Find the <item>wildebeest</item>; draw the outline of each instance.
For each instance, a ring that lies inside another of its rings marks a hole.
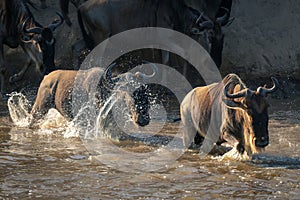
[[[272,77],[273,83],[273,88],[258,87],[256,91],[250,90],[241,80],[236,74],[229,74],[221,82],[195,88],[188,93],[182,102],[180,107],[181,117],[183,124],[183,138],[184,144],[187,148],[192,143],[193,139],[197,140],[205,138],[208,141],[219,145],[226,142],[237,149],[242,154],[245,150],[248,155],[259,152],[269,144],[268,121],[268,109],[269,105],[266,98],[267,94],[272,93],[278,88],[278,81]]]
[[[32,125],[33,124],[47,113],[50,108],[56,108],[61,114],[67,118],[73,118],[72,108],[71,108],[75,78],[81,83],[76,86],[76,91],[82,95],[87,95],[92,99],[97,98],[96,106],[101,107],[108,97],[112,94],[117,94],[117,101],[125,101],[126,105],[130,108],[131,116],[134,123],[140,126],[145,126],[149,123],[150,119],[148,111],[150,106],[146,87],[143,83],[130,94],[127,90],[121,89],[125,86],[131,86],[131,84],[139,79],[143,81],[152,77],[156,74],[157,68],[156,66],[152,65],[153,72],[151,75],[147,75],[140,72],[132,73],[130,72],[124,73],[112,78],[112,71],[115,65],[111,64],[105,71],[101,68],[97,67],[86,70],[57,70],[45,76],[39,87],[36,99],[31,111],[33,119]],[[98,86],[96,94],[91,94],[91,85],[98,79],[101,74],[103,74]]]
[[[208,5],[215,8],[206,11],[213,10],[214,13],[209,14],[215,17],[213,19],[209,18],[205,10],[196,10],[200,5],[193,8],[189,6],[196,3],[190,1],[187,5],[185,1],[163,0],[117,0],[113,1],[105,0],[100,1],[96,0],[91,0],[82,4],[78,10],[78,19],[82,32],[83,37],[89,49],[91,49],[104,40],[113,35],[130,29],[142,27],[160,27],[172,29],[186,34],[196,39],[211,55],[217,66],[221,65],[221,56],[223,45],[223,33],[220,27],[227,24],[229,17],[228,9],[220,7],[221,3],[221,0],[215,0],[216,3]],[[217,18],[216,16],[220,8],[221,9],[224,11],[224,15]]]
[[[1,92],[5,92],[4,76],[6,69],[3,54],[3,46],[4,44],[12,48],[16,48],[20,45],[24,51],[28,56],[28,60],[21,71],[10,78],[10,82],[14,82],[20,80],[23,76],[31,62],[34,61],[37,70],[41,75],[49,73],[55,69],[54,58],[55,38],[54,40],[53,32],[57,27],[63,23],[63,18],[58,13],[60,20],[52,22],[49,26],[44,27],[37,23],[27,5],[21,0],[1,0],[0,3],[0,70]]]

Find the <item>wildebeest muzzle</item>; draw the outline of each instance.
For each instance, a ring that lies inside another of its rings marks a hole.
[[[269,136],[267,135],[265,136],[259,137],[255,139],[255,146],[258,147],[262,147],[260,148],[266,147],[269,143]]]

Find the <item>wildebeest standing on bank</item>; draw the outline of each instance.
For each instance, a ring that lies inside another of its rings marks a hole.
[[[55,21],[46,27],[41,26],[40,24],[36,22],[32,14],[26,4],[24,4],[22,0],[1,0],[0,3],[0,71],[1,93],[5,93],[5,74],[6,68],[4,58],[3,46],[4,44],[12,48],[16,48],[20,45],[24,51],[28,56],[28,60],[21,71],[10,78],[10,82],[14,82],[21,79],[32,61],[35,63],[36,69],[41,75],[49,73],[55,69],[54,60],[54,50],[55,40],[53,36],[53,31],[63,22],[63,18],[59,15],[60,19],[59,21]]]
[[[212,144],[215,142],[219,145],[226,142],[243,154],[245,150],[249,156],[258,152],[268,145],[269,141],[268,124],[268,109],[269,105],[266,98],[267,94],[274,92],[278,86],[278,81],[274,78],[272,78],[274,84],[272,88],[258,87],[256,91],[249,90],[236,74],[229,74],[221,82],[202,87],[198,87],[189,92],[181,103],[180,113],[183,124],[183,138],[184,144],[187,148],[191,144],[195,137],[197,140],[205,138],[207,142]]]
[[[229,17],[229,9],[225,8],[220,8],[222,0],[206,1],[200,1],[206,4],[211,5],[209,10],[200,10],[194,9],[202,7],[200,2],[195,8],[189,7],[189,6],[196,3],[190,0],[188,5],[185,1],[163,0],[119,0],[113,1],[105,0],[101,1],[95,0],[91,0],[82,4],[78,10],[78,20],[82,31],[83,37],[88,47],[91,49],[104,40],[113,35],[130,29],[142,27],[160,27],[172,29],[186,34],[196,39],[210,54],[217,65],[220,66],[222,58],[223,38],[221,27],[227,24]],[[223,10],[224,15],[218,18],[216,17],[220,9]],[[154,59],[155,62],[165,62],[170,59],[165,57],[158,61]],[[207,16],[214,16],[213,20]],[[203,8],[207,8],[209,6],[202,6]],[[214,12],[209,14],[205,12]]]
[[[95,100],[97,97],[97,106],[101,107],[112,93],[117,93],[117,101],[124,101],[130,109],[132,119],[134,123],[140,126],[146,126],[150,120],[148,109],[149,111],[149,103],[147,90],[143,83],[144,80],[151,78],[157,73],[157,66],[152,65],[153,72],[151,75],[147,75],[140,72],[132,73],[129,72],[121,74],[116,77],[110,77],[115,64],[111,64],[105,71],[99,67],[93,68],[86,70],[57,70],[44,77],[44,78],[39,87],[36,99],[31,111],[31,114],[33,118],[32,125],[38,120],[45,116],[50,108],[55,108],[65,117],[70,119],[73,118],[72,107],[72,102],[75,80],[77,81],[76,88],[76,93],[79,93],[82,99],[82,95],[86,95],[90,100]],[[130,85],[134,81],[139,79],[143,82],[131,94],[126,90],[122,90],[122,88],[118,88],[118,86]],[[96,93],[92,93],[91,85],[97,81],[98,82],[102,74]]]

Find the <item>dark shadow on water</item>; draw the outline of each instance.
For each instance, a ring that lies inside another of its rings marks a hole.
[[[300,169],[300,158],[298,157],[290,157],[273,155],[263,154],[256,154],[258,155],[253,155],[253,157],[251,161],[250,162],[255,165],[263,167],[272,168],[276,168],[295,169]]]
[[[273,168],[294,169],[300,169],[300,157],[292,157],[276,155],[264,154],[254,154],[251,160],[247,162],[255,166],[265,168]],[[128,140],[132,142],[119,141],[119,146],[125,146],[137,144],[142,144],[154,147],[158,147],[168,145],[172,140],[173,144],[172,143],[173,147],[178,148],[183,148],[182,143],[182,139],[173,136],[159,135],[153,135],[155,136],[143,137],[145,138],[137,137],[132,137]],[[227,152],[231,149],[230,147],[220,146],[215,146],[208,155],[221,156]],[[189,151],[198,152],[200,147],[198,146],[193,146],[189,148]]]
[[[131,145],[138,144],[142,144],[154,147],[157,147],[167,145],[172,141],[179,146],[182,142],[180,138],[177,138],[173,136],[165,135],[158,135],[160,134],[153,135],[142,133],[144,134],[137,134],[127,135],[123,134],[122,137],[111,137],[109,138],[116,142],[119,142],[121,146],[128,146],[130,143]]]

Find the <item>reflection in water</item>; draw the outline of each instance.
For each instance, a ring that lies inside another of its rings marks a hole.
[[[295,158],[291,157],[282,156],[278,156],[262,154],[260,155],[255,155],[252,160],[252,163],[261,166],[271,168],[279,168],[296,169],[300,169],[300,158],[298,157]]]
[[[200,157],[196,150],[187,151],[181,157],[171,164],[163,171],[132,173],[125,173],[102,163],[96,157],[100,155],[87,150],[80,138],[64,138],[64,131],[55,129],[51,131],[34,130],[25,128],[12,128],[6,125],[7,118],[0,118],[0,198],[38,199],[136,199],[140,197],[152,199],[213,199],[217,198],[258,199],[297,199],[300,194],[300,151],[299,147],[300,117],[300,110],[284,111],[274,109],[270,117],[270,144],[263,154],[254,156],[252,161],[239,162],[225,159],[221,160],[219,156],[212,156]],[[154,145],[149,145],[139,142],[122,142],[117,145],[125,150],[139,153],[152,152],[159,148]],[[160,134],[172,136],[177,132],[179,123],[165,122]],[[161,123],[158,119],[153,125],[157,124],[161,127]],[[167,159],[167,154],[160,159]],[[110,156],[106,154],[101,156]]]

